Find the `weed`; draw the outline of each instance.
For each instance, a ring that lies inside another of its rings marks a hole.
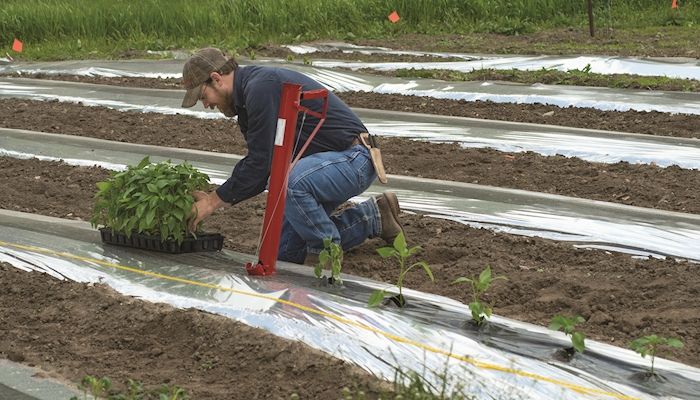
[[[403,231],[394,240],[393,247],[383,247],[376,250],[383,259],[393,257],[398,261],[400,269],[397,285],[399,291],[398,298],[398,306],[405,306],[405,300],[402,294],[403,281],[407,273],[416,267],[421,267],[433,283],[434,279],[431,269],[425,261],[421,261],[414,263],[407,267],[405,261],[416,254],[421,250],[421,246],[408,247],[406,241]],[[383,301],[387,294],[385,290],[379,290],[372,293],[368,301],[369,307],[374,307],[378,305]]]
[[[479,274],[478,278],[472,278],[460,277],[453,281],[452,284],[469,283],[472,291],[472,301],[468,304],[472,315],[472,319],[477,325],[481,325],[486,318],[490,317],[492,313],[492,309],[490,305],[483,301],[482,296],[488,289],[493,282],[500,279],[507,280],[505,276],[492,277],[492,272],[490,266],[488,266]]]
[[[679,339],[673,338],[667,338],[653,334],[647,336],[641,337],[632,341],[628,346],[644,358],[647,354],[651,356],[651,362],[650,375],[654,376],[654,366],[655,358],[660,346],[666,346],[680,349],[683,347],[683,343]]]
[[[585,322],[584,318],[578,315],[574,317],[570,317],[559,315],[555,315],[550,322],[549,329],[557,331],[562,330],[566,335],[570,336],[573,348],[577,352],[582,353],[585,349],[585,335],[581,332],[574,329],[577,324]]]
[[[340,275],[342,267],[343,255],[343,251],[340,245],[332,241],[332,238],[325,238],[323,242],[324,244],[324,249],[319,254],[319,260],[314,269],[315,276],[321,279],[323,268],[330,264],[331,274],[331,280],[342,285],[342,281]]]

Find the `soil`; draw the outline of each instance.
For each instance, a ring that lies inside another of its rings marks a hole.
[[[396,111],[508,121],[553,125],[667,136],[693,138],[700,138],[700,115],[662,113],[654,111],[650,112],[628,111],[605,111],[592,108],[561,107],[541,104],[522,104],[496,103],[489,101],[474,101],[439,99],[407,95],[370,93],[366,92],[342,92],[336,94],[351,107],[357,107]],[[22,77],[135,87],[166,89],[181,89],[180,79],[159,79],[124,77],[90,77],[70,75],[50,75],[40,74],[23,74]]]
[[[681,57],[700,58],[700,52],[697,47],[697,32],[692,29],[670,26],[641,29],[618,29],[613,26],[599,26],[594,37],[591,37],[587,28],[561,28],[523,34],[469,33],[443,34],[439,35],[429,34],[405,34],[375,39],[357,39],[352,42],[357,45],[377,46],[400,50],[411,50],[487,54],[516,54],[573,55],[586,54],[649,57]]]
[[[387,392],[390,386],[356,367],[300,343],[283,339],[224,317],[193,309],[177,309],[165,304],[156,304],[121,295],[106,285],[62,281],[37,272],[27,273],[0,262],[0,335],[8,340],[0,340],[0,357],[39,368],[42,375],[78,382],[86,375],[107,376],[112,380],[115,391],[125,392],[127,379],[140,380],[148,391],[157,390],[163,385],[182,387],[191,399],[213,399],[228,400],[237,395],[250,399],[288,399],[294,392],[302,399],[339,398],[343,387],[364,391],[370,398],[377,398],[379,392]]]
[[[700,367],[700,277],[697,264],[667,259],[635,259],[625,254],[575,248],[569,243],[498,233],[483,229],[477,229],[449,221],[402,213],[401,219],[410,245],[420,244],[423,249],[418,257],[431,265],[436,280],[433,284],[418,271],[407,276],[405,283],[410,288],[443,295],[467,303],[469,292],[465,286],[455,286],[450,283],[460,276],[475,276],[489,264],[495,275],[507,275],[508,281],[497,281],[485,297],[493,305],[495,314],[546,326],[554,314],[581,315],[588,321],[580,327],[587,337],[624,347],[635,338],[653,333],[682,339],[686,345],[682,351],[670,351],[663,356]],[[0,158],[0,178],[5,189],[0,194],[0,208],[73,219],[89,220],[95,189],[95,183],[108,177],[108,171],[93,167],[74,167],[58,162]],[[256,253],[259,229],[240,230],[241,226],[261,226],[265,203],[262,195],[215,214],[206,221],[206,231],[221,232],[226,238],[224,248],[250,254]],[[384,245],[381,239],[375,238],[344,254],[343,272],[387,282],[395,282],[398,276],[398,267],[383,260],[376,254],[376,249]],[[309,280],[315,279],[310,267]]]
[[[398,138],[381,138],[380,144],[388,173],[513,188],[572,196],[665,210],[700,213],[700,204],[696,188],[700,185],[700,171],[675,167],[662,168],[654,165],[621,162],[613,164],[596,163],[560,156],[543,156],[532,152],[506,153],[490,149],[465,149],[456,144],[434,144]],[[4,127],[94,137],[117,141],[186,148],[237,154],[246,154],[245,142],[236,125],[228,120],[199,119],[187,116],[117,111],[103,107],[87,107],[70,103],[17,100],[0,100],[0,127]],[[400,109],[394,99],[378,96],[375,100],[385,100]],[[378,102],[367,103],[382,109],[383,104]],[[435,103],[435,111],[439,107],[446,103]]]

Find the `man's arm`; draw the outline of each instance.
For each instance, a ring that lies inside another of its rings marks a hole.
[[[265,189],[269,175],[280,103],[281,89],[281,83],[275,75],[266,79],[258,81],[253,85],[249,85],[244,92],[246,110],[248,117],[248,130],[245,135],[248,149],[248,154],[234,167],[231,177],[216,190],[218,197],[225,202],[234,204],[252,197],[260,193]]]

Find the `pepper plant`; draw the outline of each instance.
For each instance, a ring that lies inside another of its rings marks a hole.
[[[84,399],[88,399],[88,392],[96,399],[107,398],[109,391],[112,385],[111,380],[107,377],[97,378],[90,375],[85,375],[81,381],[79,387],[83,392]],[[76,399],[74,396],[71,400]]]
[[[577,352],[583,353],[585,349],[585,335],[581,332],[574,329],[577,324],[585,322],[584,318],[578,315],[571,317],[559,315],[555,315],[550,322],[549,329],[557,331],[562,330],[566,335],[570,336],[573,348]]]
[[[335,282],[342,284],[342,281],[340,277],[340,273],[342,268],[343,255],[343,251],[340,245],[332,241],[332,238],[325,238],[323,242],[324,244],[324,249],[319,254],[319,260],[314,269],[315,276],[321,279],[323,268],[330,264],[331,272],[331,279]]]
[[[194,200],[191,194],[197,190],[205,190],[208,186],[209,177],[187,163],[173,165],[169,161],[152,164],[146,156],[137,166],[129,166],[125,171],[113,172],[108,180],[97,183],[98,191],[95,196],[96,200],[91,221],[93,227],[103,225],[129,237],[134,233],[143,233],[160,237],[162,241],[175,240],[179,245],[187,234],[187,223]]]
[[[500,279],[507,280],[506,276],[501,276],[493,277],[490,266],[488,266],[479,274],[478,278],[472,278],[460,277],[453,281],[452,284],[469,283],[472,291],[472,300],[469,305],[473,321],[478,325],[482,324],[486,318],[490,317],[492,313],[492,309],[489,304],[482,300],[482,296],[488,289],[493,282]]]
[[[408,247],[405,238],[404,233],[400,232],[398,236],[394,239],[393,247],[383,247],[376,250],[380,256],[385,259],[393,257],[398,261],[400,269],[397,284],[399,292],[397,299],[400,307],[405,306],[405,300],[402,294],[403,281],[407,273],[416,267],[421,267],[430,280],[434,282],[434,278],[431,269],[425,261],[419,261],[407,267],[407,260],[416,254],[421,250],[421,246]],[[368,301],[369,307],[374,307],[378,305],[383,301],[387,294],[385,290],[378,290],[373,292]]]
[[[676,348],[682,348],[683,344],[679,339],[673,338],[667,338],[654,334],[642,337],[641,337],[632,341],[628,346],[644,358],[647,354],[651,356],[651,364],[650,375],[654,375],[654,363],[656,354],[658,351],[660,346],[666,346]]]

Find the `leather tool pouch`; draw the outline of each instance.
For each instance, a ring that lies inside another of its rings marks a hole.
[[[387,184],[387,179],[386,172],[384,166],[382,156],[380,150],[377,146],[374,136],[367,133],[361,133],[359,136],[361,142],[364,146],[368,148],[378,179],[382,184]]]

